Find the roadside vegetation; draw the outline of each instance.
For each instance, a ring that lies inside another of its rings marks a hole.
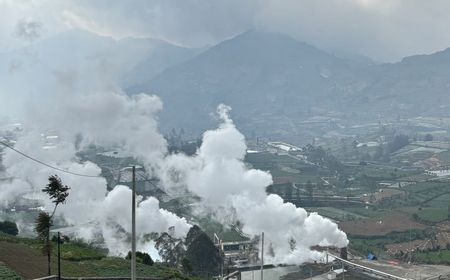
[[[24,279],[18,275],[13,271],[1,263],[0,264],[0,279],[18,280]]]
[[[61,267],[63,276],[72,277],[122,277],[129,276],[130,272],[130,261],[124,258],[116,257],[109,257],[104,249],[91,246],[78,241],[70,241],[61,245],[62,255]],[[0,251],[5,253],[0,255],[0,262],[4,264],[0,268],[2,275],[9,273],[12,275],[17,274],[24,278],[33,278],[42,277],[47,274],[46,256],[41,255],[39,241],[33,239],[17,237],[5,234],[0,234]],[[167,279],[188,279],[190,278],[177,269],[163,263],[156,262],[152,265],[148,265],[143,263],[137,262],[137,272],[139,277],[155,277]],[[56,274],[57,260],[56,243],[52,242],[51,274]],[[0,279],[8,279],[6,278],[0,276]]]

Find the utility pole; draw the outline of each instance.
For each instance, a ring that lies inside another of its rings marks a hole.
[[[136,207],[135,194],[136,183],[135,174],[135,166],[133,166],[132,169],[132,234],[131,238],[132,244],[131,265],[131,278],[132,280],[136,280],[136,219],[135,221],[136,216],[136,212],[135,205]]]
[[[46,247],[47,253],[47,264],[48,276],[51,276],[51,260],[50,243],[50,225],[47,229],[46,243],[47,249]]]
[[[60,233],[58,230],[57,241],[58,258],[58,280],[61,280],[61,261],[60,263],[61,257],[61,252],[60,245],[61,241],[60,237]]]
[[[261,241],[261,280],[263,280],[263,276],[264,264],[264,232],[262,232]]]

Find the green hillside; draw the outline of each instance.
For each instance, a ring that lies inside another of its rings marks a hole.
[[[61,247],[62,251],[62,260],[61,265],[62,271],[62,275],[68,277],[117,277],[130,275],[130,261],[123,258],[107,256],[103,249],[96,248],[77,242],[63,244]],[[38,241],[32,239],[16,237],[0,233],[0,279],[21,279],[20,277],[27,279],[46,276],[47,268],[46,257],[40,253]],[[160,263],[156,263],[152,266],[137,263],[137,277],[152,277],[160,279],[190,279],[177,270]],[[57,274],[57,264],[56,243],[54,247],[52,258],[52,274]]]

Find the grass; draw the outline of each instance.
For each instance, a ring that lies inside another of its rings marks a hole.
[[[78,243],[67,243],[61,245],[61,258],[67,260],[73,261],[94,260],[98,260],[104,258],[106,255],[106,251],[100,248],[92,247],[82,243],[76,242]],[[55,254],[56,248],[56,243],[53,247]]]
[[[450,194],[444,194],[426,203],[428,205],[431,207],[438,208],[448,208],[448,207],[450,203]]]
[[[100,260],[75,262],[62,262],[62,271],[64,276],[71,277],[86,277],[90,276],[105,277],[118,277],[129,276],[130,272],[130,262],[122,258],[114,257],[105,257]],[[188,279],[184,276],[178,271],[161,263],[156,263],[152,266],[137,263],[136,271],[138,276],[144,277],[151,277],[169,279]]]
[[[386,250],[385,245],[396,243],[406,242],[410,240],[421,239],[425,239],[425,231],[421,230],[414,229],[410,231],[400,232],[393,232],[385,235],[368,237],[368,236],[349,235],[350,244],[349,247],[351,250],[363,255],[364,256],[370,253],[374,253],[378,255],[385,254]]]
[[[122,277],[129,276],[130,272],[130,261],[123,258],[106,256],[105,251],[79,242],[61,244],[62,254],[62,259],[61,263],[62,275],[68,277]],[[46,258],[39,249],[39,243],[34,239],[30,239],[0,234],[0,262],[3,262],[9,269],[9,271],[13,270],[19,275],[25,278],[35,278],[45,276],[47,271],[47,263]],[[152,266],[137,263],[137,275],[141,277],[151,277],[165,279],[189,279],[176,269],[161,263],[156,263]],[[52,274],[57,274],[57,261],[56,246],[54,246],[51,261]],[[8,270],[0,268],[0,279],[9,279],[3,278],[1,273],[7,273]],[[19,278],[10,278],[13,279],[21,279]]]
[[[358,208],[354,207],[356,208],[347,208],[343,209],[345,210],[356,215],[361,216],[368,218],[372,218],[381,217],[385,215],[389,210],[385,210],[381,209],[382,210],[376,210],[372,208],[367,209],[365,208]]]
[[[107,252],[105,249],[94,247],[80,241],[72,241],[72,242],[61,244],[61,258],[65,260],[76,261],[100,259],[107,256]],[[17,243],[24,244],[35,250],[40,250],[41,244],[35,239],[26,238],[13,236],[6,234],[0,232],[0,241],[3,241],[11,243]],[[52,242],[53,255],[57,255],[57,243]]]
[[[273,177],[278,177],[289,178],[290,181],[296,183],[306,183],[308,180],[314,183],[320,181],[319,177],[324,176],[328,174],[328,172],[325,174],[320,174],[324,171],[319,169],[315,166],[310,165],[286,155],[280,155],[269,153],[257,153],[253,154],[247,154],[245,160],[247,162],[251,164],[254,168],[264,170],[269,170]]]
[[[436,181],[427,181],[425,182],[418,182],[415,184],[411,184],[405,187],[405,190],[412,193],[424,193],[428,194],[429,192],[436,193],[442,192],[450,188],[449,184],[447,183],[440,182]]]
[[[18,275],[13,271],[7,267],[0,263],[0,279],[17,280],[19,280],[24,279]]]
[[[291,182],[300,184],[309,182],[310,181],[313,183],[320,183],[321,181],[317,173],[316,172],[307,174],[305,173],[295,173],[287,172],[281,169],[277,168],[274,168],[270,170],[271,175],[274,177],[279,177],[288,178]]]
[[[364,166],[360,166],[354,167],[348,171],[354,174],[358,174],[359,177],[364,175],[381,180],[395,180],[407,176],[411,176],[417,174],[417,172],[409,171],[402,170],[394,167],[380,165],[376,166],[372,165],[368,165]]]
[[[450,250],[446,249],[441,250],[437,251],[433,251],[417,252],[413,253],[413,257],[414,261],[421,262],[419,263],[434,264],[441,264],[450,265]]]
[[[442,165],[449,165],[450,163],[450,151],[445,151],[443,152],[442,152],[438,154],[438,158],[442,163]]]
[[[428,224],[433,224],[438,223],[444,221],[448,219],[448,209],[446,208],[423,208],[423,209],[417,212],[416,212],[419,219],[419,221],[424,222]]]
[[[334,220],[343,221],[349,220],[362,219],[366,218],[366,217],[346,210],[332,207],[314,207],[312,208],[307,208],[308,212],[317,212],[319,215],[324,216],[330,218]]]

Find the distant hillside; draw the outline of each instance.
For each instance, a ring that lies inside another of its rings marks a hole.
[[[394,117],[407,117],[424,115],[427,116],[448,116],[450,112],[450,48],[430,55],[418,55],[405,58],[400,62],[392,64],[384,64],[370,67],[370,83],[364,88],[352,96],[352,100],[346,100],[351,106],[359,107],[361,112],[369,112],[373,115],[378,114]]]
[[[331,108],[339,108],[343,106],[341,98],[344,93],[349,92],[366,82],[359,64],[336,57],[307,44],[299,42],[287,36],[257,31],[249,31],[213,47],[190,60],[166,70],[147,83],[130,88],[130,92],[154,92],[163,98],[165,109],[162,116],[163,125],[174,127],[185,127],[199,131],[211,124],[212,119],[210,115],[219,103],[225,103],[233,107],[233,114],[237,122],[244,126],[252,126],[259,121],[264,122],[269,115],[282,119],[305,118],[313,111],[325,112]],[[356,73],[363,78],[354,78]]]
[[[233,117],[240,127],[248,134],[257,131],[270,131],[273,136],[282,133],[294,135],[302,133],[297,130],[299,121],[308,119],[314,116],[337,118],[343,121],[392,119],[408,116],[448,114],[447,110],[450,103],[450,49],[435,54],[408,57],[398,63],[377,65],[354,60],[339,58],[309,45],[295,40],[287,36],[259,31],[249,31],[221,43],[185,62],[167,69],[150,81],[129,88],[127,92],[134,93],[142,91],[156,93],[164,100],[165,109],[161,117],[163,129],[178,128],[199,132],[214,123],[211,114],[219,103],[225,103],[233,107]]]
[[[216,123],[213,114],[217,105],[223,103],[231,105],[233,119],[247,136],[283,136],[285,140],[314,137],[304,123],[321,123],[321,130],[316,135],[342,125],[389,120],[394,120],[400,117],[431,116],[448,116],[450,103],[450,49],[429,55],[420,55],[404,58],[401,62],[389,64],[376,64],[360,58],[341,58],[283,35],[260,31],[251,30],[207,49],[194,49],[177,46],[160,40],[131,38],[118,40],[78,30],[72,30],[35,43],[29,47],[0,55],[0,101],[10,104],[1,113],[9,114],[25,108],[23,104],[40,102],[62,92],[74,93],[115,89],[118,83],[130,94],[142,92],[159,95],[164,103],[164,109],[160,117],[162,130],[166,132],[175,127],[195,136]]]
[[[124,75],[122,84],[125,86],[129,86],[146,83],[164,70],[170,67],[183,62],[193,57],[203,51],[202,49],[179,47],[160,40],[151,40],[151,47],[146,54],[145,58],[137,63],[131,70]],[[136,39],[127,39],[131,41]]]

